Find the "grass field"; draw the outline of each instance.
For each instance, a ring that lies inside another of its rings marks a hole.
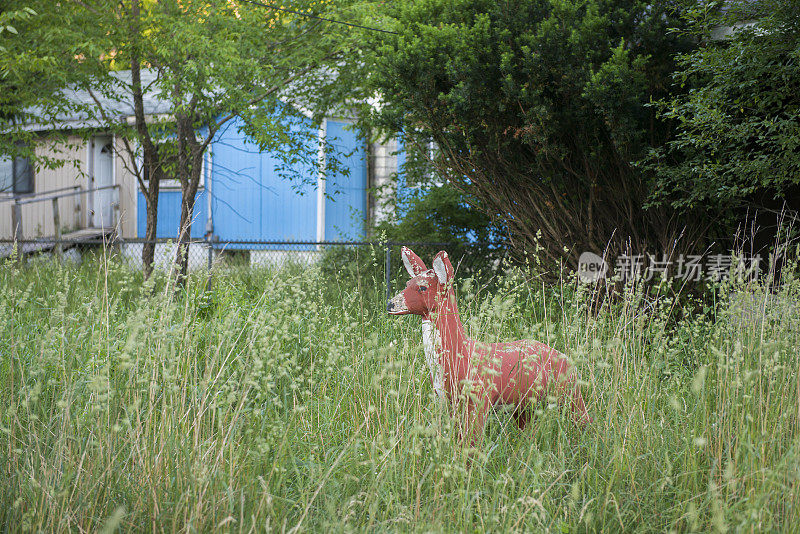
[[[9,262],[0,266],[0,520],[3,531],[264,531],[328,531],[361,530],[557,532],[780,531],[800,529],[800,355],[800,283],[788,276],[781,288],[741,284],[717,287],[702,300],[682,295],[679,303],[669,288],[630,291],[590,312],[588,293],[567,280],[553,285],[509,273],[490,293],[472,281],[458,282],[462,317],[472,335],[489,341],[524,337],[546,341],[574,358],[586,383],[583,390],[595,423],[583,431],[555,408],[537,405],[535,423],[521,433],[502,410],[488,420],[484,444],[468,458],[426,380],[419,317],[387,318],[380,265],[359,279],[322,279],[315,270],[220,272],[207,291],[205,278],[190,279],[188,292],[176,296],[162,276],[143,284],[139,274],[115,263],[97,260],[75,268],[39,263],[19,268]]]

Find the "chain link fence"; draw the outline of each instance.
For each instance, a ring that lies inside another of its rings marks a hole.
[[[459,276],[483,277],[495,275],[509,254],[506,243],[486,243],[366,241],[333,242],[295,241],[244,241],[190,240],[187,251],[189,271],[194,272],[205,270],[210,272],[240,269],[269,269],[319,267],[325,275],[367,277],[385,285],[388,296],[397,288],[404,286],[408,276],[404,268],[400,253],[403,246],[411,247],[431,268],[430,264],[437,251],[446,250]],[[60,259],[66,262],[80,263],[88,257],[102,254],[133,269],[142,269],[142,251],[147,241],[140,239],[128,239],[111,237],[103,239],[59,240],[51,238],[23,240],[0,240],[0,260],[13,260],[21,263],[51,259]],[[160,239],[148,242],[155,244],[154,269],[170,270],[176,261],[178,247],[174,240]]]

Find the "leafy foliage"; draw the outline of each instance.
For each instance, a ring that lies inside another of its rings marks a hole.
[[[175,229],[180,244],[188,241],[205,149],[221,129],[233,125],[252,137],[262,150],[269,150],[284,162],[278,170],[286,179],[309,180],[308,168],[317,166],[319,142],[316,124],[336,105],[347,99],[341,81],[358,74],[362,64],[357,61],[355,37],[337,25],[245,2],[222,0],[127,0],[110,4],[103,0],[69,2],[57,10],[47,9],[48,1],[38,7],[50,14],[39,30],[21,45],[54,58],[53,68],[65,90],[48,106],[42,94],[38,92],[36,122],[55,124],[66,114],[77,114],[117,136],[123,163],[138,182],[147,206],[146,239],[155,238],[159,181],[145,178],[169,174],[180,183],[182,195],[180,227]],[[296,0],[281,7],[297,12],[327,15],[336,19],[340,11],[351,7],[350,1],[331,4],[314,0]],[[326,168],[331,172],[342,172],[334,147],[328,146]],[[169,104],[161,115],[153,116],[144,103],[158,99]],[[73,90],[81,90],[92,96],[88,103],[69,98]],[[188,266],[181,246],[175,259],[184,275]],[[152,264],[152,247],[142,249],[145,266]],[[158,146],[165,139],[173,140],[171,150],[160,150]],[[52,38],[36,41],[45,33]]]
[[[53,37],[47,29],[53,20],[52,10],[38,2],[10,1],[0,3],[0,132],[0,156],[21,156],[35,159],[36,155],[30,147],[29,142],[34,136],[31,132],[17,127],[26,121],[25,110],[34,105],[45,107],[51,105],[57,92],[72,76],[71,71],[58,69],[57,64],[61,51],[56,47],[50,47]],[[55,166],[63,163],[52,158],[41,158],[39,164]],[[42,43],[38,48],[30,45],[35,42]]]
[[[400,36],[383,37],[376,47],[376,68],[370,80],[387,102],[376,122],[389,130],[404,132],[407,145],[425,146],[431,138],[439,148],[434,164],[453,184],[477,197],[492,216],[505,222],[515,240],[527,249],[535,249],[539,230],[549,259],[557,262],[564,258],[564,247],[601,251],[613,235],[619,243],[630,238],[638,250],[663,249],[685,226],[696,227],[697,219],[679,219],[667,209],[642,210],[649,193],[649,181],[629,163],[665,141],[670,129],[646,103],[669,94],[674,52],[690,50],[691,40],[667,31],[681,23],[670,2],[648,2],[636,0],[531,0],[520,2],[497,2],[484,0],[432,1],[395,3],[390,11]]]
[[[663,100],[658,105],[661,116],[677,123],[677,135],[650,156],[647,163],[657,174],[658,179],[651,204],[681,207],[711,206],[726,218],[734,218],[745,204],[757,206],[777,198],[795,199],[800,178],[800,6],[794,0],[761,0],[757,2],[738,2],[724,12],[700,4],[687,13],[693,34],[703,41],[703,47],[679,56],[675,82],[693,89],[688,92]]]
[[[396,222],[378,224],[378,231],[384,231],[388,239],[393,241],[444,242],[466,242],[471,241],[486,242],[500,240],[502,230],[481,210],[475,206],[476,200],[448,183],[414,190],[397,205],[398,216]]]

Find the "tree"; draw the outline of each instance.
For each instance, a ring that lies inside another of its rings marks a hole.
[[[447,183],[417,191],[396,208],[399,212],[396,220],[378,225],[378,231],[383,231],[391,241],[463,242],[475,241],[485,243],[498,241],[502,235],[502,229],[497,227],[486,215],[483,211],[475,207],[476,200]]]
[[[681,23],[669,2],[626,0],[529,0],[520,2],[479,0],[433,0],[426,2],[400,2],[391,11],[398,36],[383,36],[375,48],[375,68],[369,81],[386,103],[375,122],[390,131],[403,131],[407,146],[419,148],[433,140],[438,148],[431,161],[450,182],[477,197],[493,216],[505,223],[516,246],[533,251],[540,242],[551,262],[577,263],[577,253],[564,254],[564,248],[602,251],[613,237],[618,244],[630,240],[637,251],[668,250],[686,226],[694,237],[702,233],[701,218],[681,218],[681,214],[665,207],[643,210],[652,182],[631,163],[668,138],[671,129],[647,103],[669,95],[674,53],[691,49],[691,39],[668,31]]]
[[[22,127],[27,122],[26,110],[35,105],[45,108],[52,105],[54,95],[70,79],[71,71],[61,71],[55,67],[57,61],[49,46],[31,47],[32,42],[48,43],[49,38],[46,32],[42,32],[42,27],[47,27],[52,19],[47,11],[38,11],[29,6],[30,2],[20,2],[6,1],[0,8],[0,133],[0,155],[13,157],[20,156],[34,160],[36,156],[29,142],[34,134]],[[57,158],[40,156],[37,162],[40,166],[55,167],[65,162]]]
[[[658,108],[662,117],[677,122],[677,134],[648,158],[645,164],[657,174],[652,204],[680,208],[708,206],[719,214],[719,222],[728,225],[739,220],[747,208],[780,207],[786,200],[795,210],[800,209],[800,121],[800,4],[793,0],[761,0],[754,2],[734,2],[722,11],[718,6],[699,3],[687,12],[691,33],[703,44],[698,49],[679,55],[675,81],[693,90],[659,101]],[[725,38],[712,39],[723,27],[732,31]]]
[[[7,10],[0,7],[0,120],[5,124],[14,119],[20,110],[21,89],[19,80],[29,75],[33,67],[29,58],[24,56],[16,45],[20,42],[19,32],[16,27],[20,22],[24,23],[38,14],[28,6],[17,10]]]
[[[284,177],[292,178],[299,159],[316,165],[318,153],[317,123],[333,105],[342,101],[339,79],[355,75],[360,68],[351,52],[354,39],[337,25],[287,12],[314,13],[336,10],[312,0],[283,3],[274,10],[240,0],[124,0],[112,3],[98,0],[65,3],[53,13],[48,29],[54,37],[47,42],[47,49],[54,52],[59,71],[70,71],[69,88],[53,107],[41,109],[40,122],[55,121],[67,110],[80,113],[118,135],[123,144],[123,161],[136,178],[146,202],[147,219],[143,262],[148,275],[153,264],[160,182],[164,177],[178,179],[182,194],[180,225],[176,230],[178,246],[176,264],[181,280],[187,275],[187,253],[204,152],[219,130],[238,118],[241,128],[265,150],[271,150],[285,160]],[[155,99],[165,102],[168,113],[156,116],[148,112],[147,102]],[[69,98],[73,91],[84,91],[92,97],[88,103]],[[328,159],[327,166],[336,170],[336,157]],[[313,110],[310,119],[302,110]]]
[[[315,128],[296,127],[306,119],[300,109],[313,109],[318,121],[333,100],[335,78],[330,72],[347,65],[348,57],[343,52],[350,41],[340,29],[324,22],[233,0],[168,0],[152,2],[131,1],[120,5],[104,30],[109,36],[105,50],[114,50],[113,60],[118,63],[129,63],[132,75],[130,91],[134,112],[135,138],[140,146],[144,172],[136,173],[147,203],[149,241],[155,237],[159,180],[145,181],[143,175],[158,176],[169,174],[180,182],[182,194],[181,212],[176,263],[182,278],[187,273],[187,250],[204,152],[220,128],[236,118],[240,119],[246,132],[265,149],[271,149],[291,162],[301,159],[316,163],[318,141]],[[165,121],[152,123],[143,111],[141,73],[144,66],[156,72],[152,88],[169,101],[172,113]],[[302,1],[281,5],[298,13],[319,10],[319,4]],[[287,173],[291,173],[292,165],[286,165]],[[165,138],[172,143],[159,143]]]

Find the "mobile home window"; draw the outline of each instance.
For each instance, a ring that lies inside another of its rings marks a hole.
[[[28,158],[22,157],[0,156],[0,192],[4,193],[23,194],[33,193],[33,169]]]
[[[178,165],[177,144],[173,139],[158,140],[155,145],[162,168],[162,173],[159,179],[161,188],[180,188],[180,183],[177,177],[178,171],[177,167]],[[208,156],[208,151],[202,157],[199,187],[203,188],[205,184],[206,168],[206,160]],[[139,166],[142,166],[143,176],[144,181],[149,183],[150,177],[149,169],[143,166],[143,162],[140,156]]]

